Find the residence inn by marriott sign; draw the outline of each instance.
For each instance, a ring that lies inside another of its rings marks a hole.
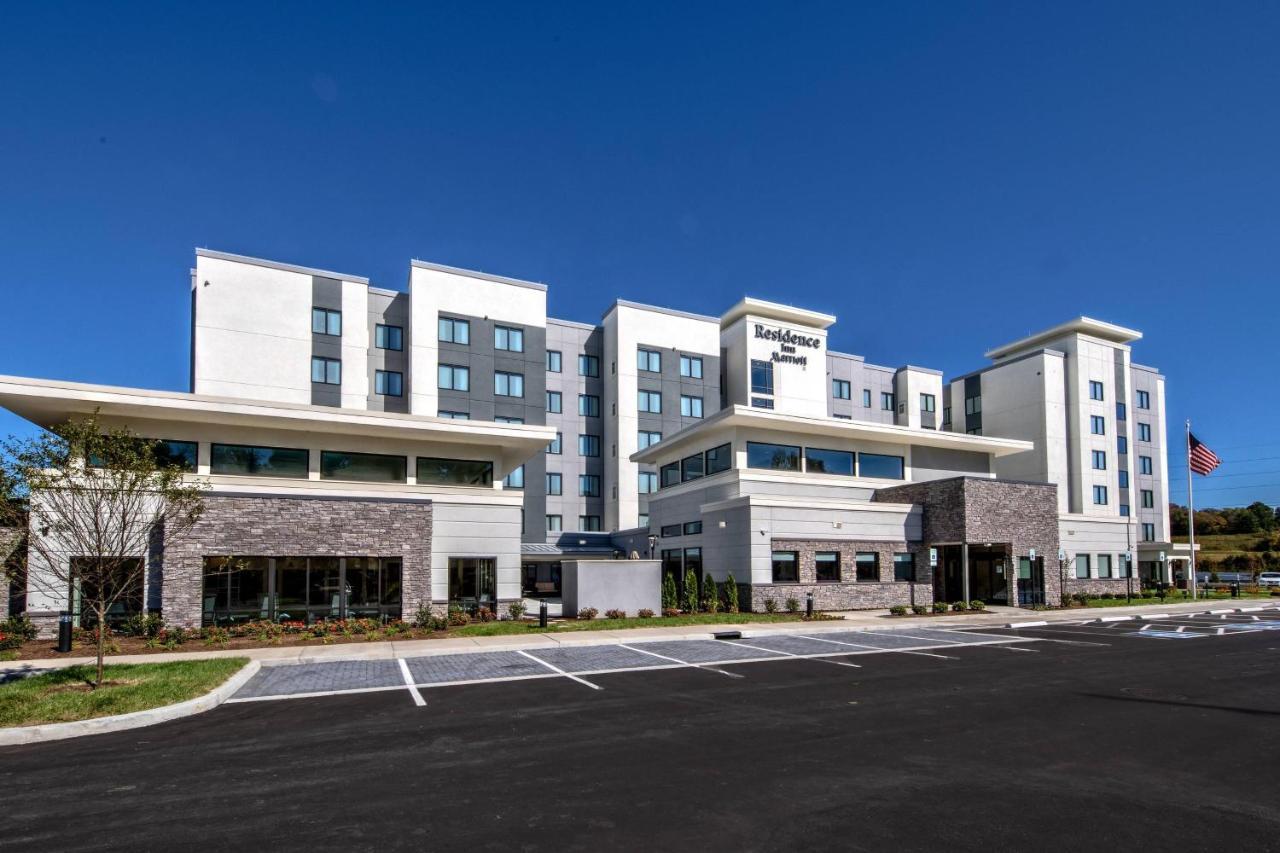
[[[806,367],[809,356],[797,354],[797,347],[801,347],[813,349],[821,349],[823,343],[819,338],[799,334],[792,331],[775,328],[768,328],[761,324],[754,324],[754,338],[775,342],[779,343],[779,349],[773,351],[770,355],[770,361],[778,363],[791,363]]]

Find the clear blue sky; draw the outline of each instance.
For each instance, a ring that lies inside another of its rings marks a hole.
[[[0,19],[0,373],[185,390],[188,370],[188,272],[197,245],[366,275],[379,285],[402,288],[413,257],[547,282],[552,315],[593,322],[614,296],[716,314],[745,293],[838,314],[832,346],[885,364],[920,363],[954,375],[980,366],[985,348],[1082,313],[1144,330],[1134,358],[1166,372],[1174,446],[1185,417],[1228,462],[1197,490],[1200,505],[1280,500],[1280,396],[1276,374],[1280,296],[1280,4],[1247,3],[757,3],[406,4],[397,12],[369,4],[5,4]],[[1173,453],[1174,500],[1184,500],[1181,451]],[[27,429],[6,413],[0,434]]]

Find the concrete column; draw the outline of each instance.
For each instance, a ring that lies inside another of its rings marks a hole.
[[[970,600],[969,554],[969,547],[967,543],[961,545],[962,551],[962,600],[967,604]]]

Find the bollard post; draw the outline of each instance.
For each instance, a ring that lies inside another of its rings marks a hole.
[[[548,606],[546,600],[541,600],[539,607],[539,627],[545,629],[548,625]]]
[[[58,638],[56,650],[60,653],[69,653],[72,649],[72,616],[71,611],[60,611],[58,626]]]
[[[806,593],[806,618],[812,618],[814,614],[814,605],[813,594],[811,591]]]

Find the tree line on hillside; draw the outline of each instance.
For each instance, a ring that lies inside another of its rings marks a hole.
[[[1197,535],[1272,533],[1280,529],[1280,507],[1274,508],[1258,500],[1246,507],[1210,508],[1195,511],[1195,530]],[[1188,536],[1188,514],[1185,506],[1170,503],[1170,523],[1172,536]]]

